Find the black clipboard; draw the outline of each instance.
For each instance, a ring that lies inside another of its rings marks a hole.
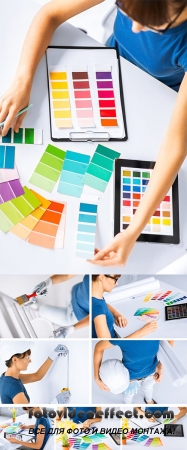
[[[122,78],[120,61],[118,49],[117,49],[113,47],[99,47],[67,46],[48,46],[47,49],[66,49],[95,50],[115,50],[116,54],[116,58],[118,62],[119,76],[119,88],[121,103],[122,114],[125,134],[125,136],[121,138],[102,138],[101,134],[105,134],[106,136],[107,132],[98,132],[95,134],[100,135],[97,140],[93,137],[85,137],[85,139],[81,139],[61,138],[55,138],[52,136],[52,132],[51,113],[50,115],[51,108],[50,99],[49,84],[48,67],[47,52],[45,52],[46,58],[47,81],[48,89],[49,108],[50,128],[50,132],[51,140],[54,142],[67,142],[71,141],[76,142],[80,141],[82,142],[86,141],[97,142],[122,141],[126,141],[128,139],[127,128],[125,109],[124,97],[123,93]],[[81,132],[85,134],[87,133],[85,132]],[[91,134],[94,135],[94,132]]]
[[[121,230],[120,229],[121,190],[121,168],[140,169],[153,169],[155,165],[155,162],[134,160],[117,159],[115,162],[115,189],[114,212],[114,235],[118,234]],[[175,244],[179,244],[180,240],[179,225],[179,207],[178,184],[178,176],[177,176],[172,186],[172,198],[173,218],[173,235],[153,234],[145,233],[141,233],[137,240],[142,242],[159,243]],[[129,226],[127,224],[126,228]]]

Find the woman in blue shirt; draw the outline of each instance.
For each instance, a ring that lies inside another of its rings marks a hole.
[[[109,304],[107,304],[104,298],[104,292],[110,292],[117,284],[120,275],[106,275],[102,274],[100,275],[92,275],[92,338],[111,338],[119,337],[114,328],[114,323],[120,327],[126,327],[128,322],[126,318],[122,314],[116,310]],[[154,320],[149,323],[145,325],[139,330],[129,335],[125,338],[140,338],[156,330],[158,325]]]
[[[82,282],[80,282],[74,285],[71,290],[68,301],[68,307],[58,307],[50,305],[41,304],[39,303],[33,306],[39,310],[33,311],[31,309],[31,314],[35,314],[45,318],[51,322],[55,324],[59,324],[61,326],[53,332],[57,332],[59,337],[68,337],[75,330],[88,326],[89,326],[89,275],[85,275]],[[37,296],[45,297],[47,295],[49,288],[56,284],[65,282],[74,277],[76,275],[53,275],[44,281],[40,282],[37,286],[34,287],[33,292],[37,292]]]
[[[187,146],[187,44],[187,0],[117,0],[118,12],[114,27],[114,34],[108,44],[118,47],[120,54],[139,67],[160,80],[178,92],[177,99],[165,138],[162,142],[153,174],[144,195],[129,227],[123,232],[116,235],[112,243],[96,254],[93,263],[104,265],[124,265],[137,239],[171,186],[186,156]],[[104,0],[53,0],[42,7],[32,22],[26,37],[16,75],[10,87],[0,99],[0,122],[6,121],[1,135],[6,135],[17,113],[28,104],[34,76],[37,66],[51,40],[53,33],[59,25],[74,16],[102,2]],[[15,131],[19,130],[25,114],[21,114],[16,120],[14,126]]]
[[[29,425],[22,425],[19,427],[23,430],[33,429],[34,431],[34,436],[35,442],[25,442],[24,440],[24,448],[36,449],[37,450],[42,450],[44,449],[47,442],[51,435],[49,432],[50,428],[52,428],[52,423],[49,417],[40,416],[42,417],[38,418],[37,417],[35,424]],[[40,411],[43,415],[43,411],[41,407],[23,407],[23,410],[27,411],[28,413],[31,408],[33,415],[36,411]],[[16,443],[20,445],[20,441],[17,439],[13,437],[6,439],[11,443]],[[53,448],[53,443],[51,443],[51,447]],[[32,438],[32,433],[31,436]]]

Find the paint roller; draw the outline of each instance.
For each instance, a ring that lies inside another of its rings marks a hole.
[[[20,307],[21,306],[24,306],[22,305],[26,306],[27,304],[36,302],[35,297],[38,296],[37,292],[33,292],[33,293],[29,295],[25,294],[22,295],[18,297],[16,297],[14,301],[18,303]]]
[[[108,304],[109,301],[109,303],[122,300],[126,298],[133,297],[140,295],[145,294],[149,292],[155,291],[160,289],[160,282],[153,277],[151,277],[146,279],[137,281],[137,282],[126,284],[128,285],[121,286],[114,288],[112,292],[104,294],[105,299]]]
[[[177,387],[181,386],[187,382],[187,370],[178,357],[175,351],[168,342],[163,340],[164,341],[160,341],[160,346],[159,351],[161,356],[161,360],[163,356],[163,358],[167,363],[168,369],[173,382],[173,386]]]

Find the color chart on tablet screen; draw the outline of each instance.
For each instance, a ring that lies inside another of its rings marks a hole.
[[[121,231],[125,230],[131,222],[134,215],[138,207],[143,196],[152,174],[152,169],[132,169],[128,167],[122,167],[121,170]],[[153,215],[142,232],[142,233],[155,234],[173,235],[173,221],[172,198],[172,188],[170,190]]]

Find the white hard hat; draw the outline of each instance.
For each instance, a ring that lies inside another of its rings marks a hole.
[[[109,388],[112,393],[117,394],[121,393],[125,390],[126,390],[129,385],[129,371],[125,367],[121,361],[116,359],[108,359],[101,364],[100,368],[99,375],[104,384]]]
[[[34,342],[26,341],[28,340],[23,341],[17,340],[13,340],[15,341],[10,341],[2,342],[0,346],[0,358],[2,361],[6,361],[10,359],[13,355],[17,354],[21,354],[32,348],[34,344]]]

